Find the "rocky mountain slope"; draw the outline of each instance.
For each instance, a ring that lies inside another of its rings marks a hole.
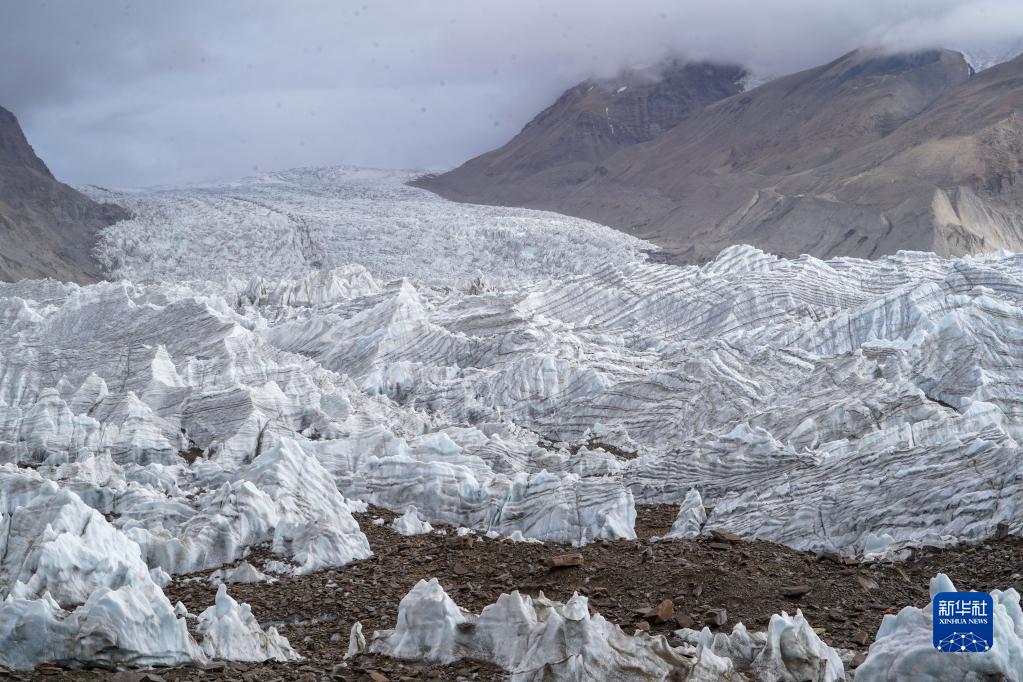
[[[539,114],[514,138],[502,147],[473,159],[445,176],[424,178],[414,184],[437,191],[448,198],[473,202],[541,207],[552,194],[568,192],[603,170],[600,161],[623,149],[653,139],[717,101],[741,91],[746,72],[739,66],[671,61],[654,67],[630,70],[613,79],[584,81],[562,94],[555,103]]]
[[[588,176],[569,186],[549,183],[542,177],[517,179],[479,167],[482,156],[449,173],[421,180],[420,185],[453,199],[544,208],[592,219],[653,241],[664,248],[666,259],[687,262],[704,262],[729,245],[747,243],[780,255],[853,256],[873,258],[903,249],[928,250],[945,256],[1023,247],[1023,190],[1019,181],[1023,162],[1023,56],[975,75],[960,53],[943,50],[894,55],[860,49],[819,67],[784,77],[719,101],[649,141],[624,147],[590,167]]]
[[[67,281],[84,282],[96,281],[100,276],[100,267],[91,254],[97,230],[129,215],[116,205],[96,203],[70,187],[57,181],[27,141],[15,116],[0,106],[0,281],[15,281],[22,278],[51,277]]]

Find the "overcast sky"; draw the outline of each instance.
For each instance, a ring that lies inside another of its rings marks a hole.
[[[668,54],[744,63],[760,73],[780,74],[822,63],[862,44],[909,50],[938,44],[966,51],[1000,53],[1023,45],[1023,0],[588,0],[379,0],[322,2],[290,0],[106,2],[0,0],[0,104],[18,115],[32,144],[58,177],[70,182],[125,187],[229,179],[264,170],[313,165],[353,164],[408,168],[443,168],[502,143],[565,88],[592,74],[609,75],[623,66],[651,63]]]

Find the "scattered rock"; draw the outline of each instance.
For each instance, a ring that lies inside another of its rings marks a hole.
[[[375,670],[371,670],[366,672],[370,679],[374,682],[388,682],[388,677],[383,674]]]
[[[879,586],[876,580],[874,580],[871,576],[860,573],[856,577],[857,582],[863,590],[868,591],[876,590]]]
[[[666,599],[661,602],[656,609],[653,615],[655,621],[659,623],[666,623],[674,616],[674,608],[672,600]]]
[[[566,554],[553,557],[550,561],[551,567],[556,568],[561,568],[582,566],[585,560],[582,554]]]
[[[854,641],[861,646],[866,646],[870,638],[867,632],[859,631],[852,636]]]
[[[707,610],[706,614],[707,622],[712,625],[719,627],[724,626],[727,622],[728,618],[726,609],[722,608],[715,608]]]
[[[740,543],[744,541],[741,537],[729,531],[721,529],[713,529],[709,531],[712,538],[718,542],[731,543]]]
[[[784,597],[796,599],[807,594],[811,591],[812,587],[806,584],[801,584],[784,587],[782,588],[781,592]]]
[[[652,621],[658,623],[665,623],[672,619],[674,615],[674,605],[671,599],[661,601],[656,607],[641,609],[635,611],[643,618],[648,621]]]
[[[130,672],[121,672],[110,675],[108,679],[112,682],[165,682],[164,678],[152,672],[142,672],[132,671]]]

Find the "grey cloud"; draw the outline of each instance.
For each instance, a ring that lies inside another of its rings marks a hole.
[[[655,62],[669,54],[743,63],[764,74],[779,74],[814,65],[866,43],[907,50],[939,44],[981,55],[1022,44],[1023,6],[1016,0],[861,0],[853,2],[722,0],[717,2],[566,0],[387,0],[359,2],[279,1],[74,2],[22,3],[0,0],[0,104],[18,113],[38,151],[59,176],[73,182],[131,186],[228,178],[267,168],[345,163],[395,167],[444,167],[504,141],[567,86],[590,75],[609,75],[624,66]]]

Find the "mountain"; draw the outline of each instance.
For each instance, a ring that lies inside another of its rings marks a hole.
[[[27,141],[15,116],[0,106],[0,281],[14,281],[19,279],[51,277],[67,281],[88,282],[100,279],[100,267],[91,254],[96,232],[103,227],[130,216],[125,210],[115,205],[96,203],[70,187],[58,182]]]
[[[874,50],[857,50],[825,65],[793,74],[720,100],[650,140],[618,150],[590,169],[589,177],[571,187],[541,187],[527,180],[531,192],[483,181],[461,182],[465,170],[479,160],[421,184],[450,198],[487,203],[506,203],[549,209],[598,221],[660,244],[665,260],[703,263],[731,244],[748,243],[779,255],[854,256],[871,258],[905,249],[930,250],[947,256],[1023,246],[1023,185],[1020,181],[1023,124],[1018,113],[1023,105],[1023,59],[1019,58],[975,74],[961,54],[943,49],[893,55]]]
[[[631,69],[612,79],[591,79],[579,84],[562,94],[557,101],[538,115],[514,138],[502,147],[471,160],[449,174],[421,178],[414,183],[452,199],[481,203],[533,206],[546,204],[551,195],[569,191],[601,171],[600,162],[618,151],[653,139],[717,101],[741,91],[746,71],[738,66],[707,63],[689,63],[672,60],[654,67]]]

